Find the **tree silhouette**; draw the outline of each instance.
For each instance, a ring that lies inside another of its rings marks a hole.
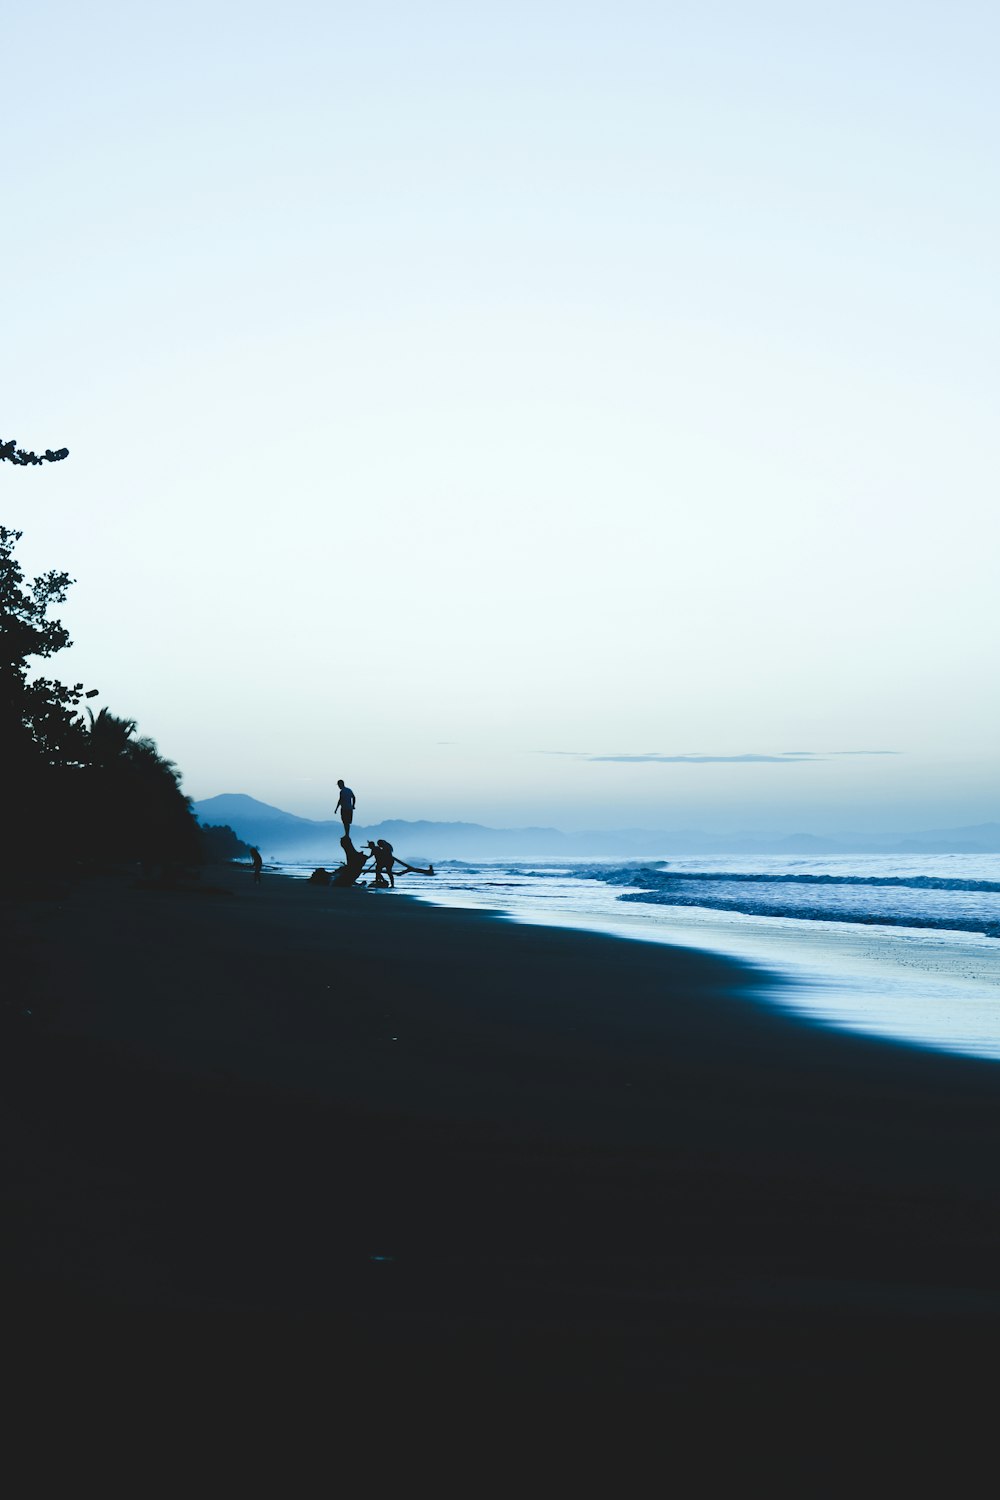
[[[202,856],[207,863],[221,863],[250,856],[250,846],[238,837],[233,829],[228,825],[202,825],[199,831]]]
[[[108,766],[128,757],[134,746],[132,738],[137,728],[136,720],[117,717],[105,708],[101,709],[96,717],[89,707],[86,712],[89,720],[89,760],[92,765]]]
[[[49,658],[71,644],[69,634],[60,621],[48,617],[52,606],[64,602],[72,580],[65,572],[49,571],[28,583],[13,553],[22,533],[0,525],[0,739],[15,771],[26,760],[52,765],[80,763],[84,747],[78,706],[84,694],[83,683],[68,685],[46,677],[29,678],[29,658]]]
[[[0,438],[0,461],[8,461],[19,466],[36,465],[46,462],[59,462],[68,456],[69,449],[63,448],[55,451],[48,449],[40,455],[28,450],[18,449],[15,440],[4,441]]]
[[[65,601],[72,580],[67,573],[54,570],[27,581],[13,553],[22,533],[0,525],[0,753],[12,793],[5,828],[8,863],[36,864],[82,857],[138,859],[167,868],[201,860],[198,826],[175,765],[161,756],[151,738],[136,737],[136,722],[102,709],[96,717],[88,708],[89,726],[78,710],[86,694],[82,683],[67,685],[49,677],[30,675],[31,659],[46,660],[72,644],[67,630],[49,611]],[[14,441],[0,441],[0,460],[22,465],[62,461],[69,450],[47,451],[41,455],[17,447]]]
[[[5,820],[5,848],[9,878],[16,878],[17,867],[89,859],[137,859],[166,868],[201,861],[197,820],[180,788],[177,768],[160,754],[153,740],[136,735],[136,722],[102,709],[96,716],[88,709],[89,725],[80,712],[84,684],[67,685],[47,676],[31,676],[32,659],[46,660],[71,644],[68,631],[49,611],[65,600],[71,580],[68,574],[52,570],[28,582],[13,552],[22,533],[0,526],[0,755],[9,789]]]
[[[199,862],[201,855],[197,825],[187,797],[180,791],[180,776],[174,763],[161,756],[152,738],[135,736],[136,720],[118,717],[103,707],[96,716],[89,710],[85,804],[89,813],[88,846],[107,857],[135,858],[164,865]]]

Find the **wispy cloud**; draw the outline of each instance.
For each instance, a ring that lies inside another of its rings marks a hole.
[[[563,751],[541,751],[536,753],[549,755],[564,756],[595,763],[715,764],[786,764],[821,761],[834,756],[874,756],[897,755],[902,752],[891,750],[851,750],[818,752],[805,749],[774,754],[755,753],[751,752],[733,755],[718,755],[702,753],[667,754],[655,752],[605,754]]]
[[[654,753],[599,755],[589,755],[584,758],[592,762],[683,764],[727,764],[760,763],[783,764],[824,758],[812,752],[789,752],[778,754],[768,754],[748,753],[732,755],[691,754],[669,755]]]

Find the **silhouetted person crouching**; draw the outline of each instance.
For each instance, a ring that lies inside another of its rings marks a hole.
[[[379,839],[374,847],[374,852],[376,875],[376,883],[388,881],[389,886],[394,888],[393,868],[395,861],[393,846],[383,839]]]
[[[368,840],[366,847],[367,853],[366,857],[372,857],[374,864],[374,884],[379,887],[390,886],[394,887],[393,869],[394,857],[392,847],[386,840]]]

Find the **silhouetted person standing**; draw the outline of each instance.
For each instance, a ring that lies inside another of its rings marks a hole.
[[[356,800],[353,791],[340,779],[337,784],[340,790],[337,804],[335,810],[340,812],[345,832],[345,836],[349,838]]]
[[[255,884],[261,883],[262,859],[260,852],[256,847],[252,847],[250,852],[253,869],[253,879]]]

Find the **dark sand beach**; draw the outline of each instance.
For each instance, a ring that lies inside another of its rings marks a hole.
[[[6,1007],[4,1074],[7,1323],[20,1351],[62,1366],[99,1345],[142,1387],[206,1384],[319,1406],[403,1403],[414,1409],[536,1399],[550,1404],[653,1400],[675,1412],[780,1401],[825,1407],[982,1391],[976,1373],[1000,1334],[1000,1068],[834,1032],[799,1020],[766,998],[765,976],[699,953],[513,923],[361,890],[335,891],[228,869],[185,891],[140,889],[126,876],[96,877],[6,909],[18,1002]]]

